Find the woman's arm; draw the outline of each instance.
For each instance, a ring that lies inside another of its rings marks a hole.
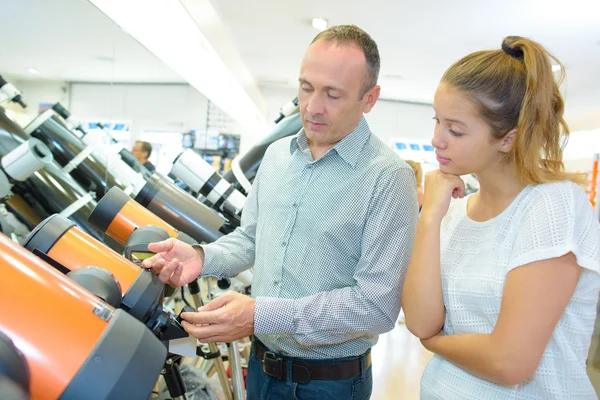
[[[424,339],[434,336],[441,330],[445,319],[445,309],[443,301],[440,265],[440,230],[442,220],[449,208],[451,197],[462,197],[464,193],[464,183],[460,177],[443,173],[438,170],[427,174],[425,180],[425,190],[422,211],[417,227],[414,245],[402,294],[402,306],[404,310],[406,325],[410,332],[419,338]]]
[[[574,292],[582,272],[572,252],[561,257],[535,262],[516,268],[508,273],[505,283],[499,316],[493,332],[489,335],[477,334],[442,336],[438,335],[422,341],[423,345],[429,350],[445,358],[474,375],[503,385],[516,385],[532,377],[536,370],[554,330]]]
[[[441,221],[422,215],[418,222],[413,250],[402,294],[402,304],[405,316],[406,325],[410,332],[421,339],[429,338],[439,332],[443,326],[445,318],[445,309],[443,301],[440,268],[440,229]]]

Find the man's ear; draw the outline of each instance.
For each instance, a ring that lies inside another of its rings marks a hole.
[[[515,128],[507,133],[503,139],[501,139],[500,144],[500,149],[499,147],[500,152],[507,153],[511,151],[515,142],[518,132],[517,128]]]
[[[364,94],[363,99],[367,98],[363,107],[363,113],[368,113],[373,107],[377,101],[380,95],[380,86],[376,85]]]

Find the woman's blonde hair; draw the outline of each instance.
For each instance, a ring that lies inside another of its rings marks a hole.
[[[478,107],[481,115],[491,128],[495,138],[502,139],[507,133],[516,128],[517,132],[510,152],[506,154],[506,160],[514,165],[518,180],[525,184],[534,184],[559,181],[567,179],[580,183],[585,179],[585,175],[566,172],[562,159],[563,148],[570,132],[564,117],[564,101],[558,88],[564,77],[564,69],[561,63],[538,43],[521,37],[511,36],[503,40],[502,49],[496,50],[474,52],[460,59],[447,70],[442,78],[442,82],[467,94]],[[558,81],[555,80],[551,60],[561,67]]]
[[[418,187],[422,187],[423,178],[423,174],[422,167],[420,163],[412,160],[405,160],[405,161],[413,170],[415,174],[416,182],[416,186]]]

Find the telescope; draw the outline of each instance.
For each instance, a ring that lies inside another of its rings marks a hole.
[[[3,400],[26,400],[30,398],[30,373],[28,365],[23,354],[16,347],[10,338],[0,331],[0,390]]]
[[[30,393],[32,399],[58,399],[65,400],[123,398],[148,398],[165,362],[167,349],[144,325],[122,310],[115,309],[0,233],[0,266],[4,280],[8,282],[0,293],[0,306],[2,313],[0,328],[23,355],[30,370]]]
[[[89,222],[98,229],[122,245],[126,244],[128,238],[135,229],[149,225],[157,226],[164,229],[170,237],[179,239],[189,244],[199,243],[203,241],[211,242],[220,237],[220,233],[204,228],[210,224],[194,223],[193,226],[202,227],[202,232],[197,229],[192,230],[193,236],[186,234],[189,232],[177,229],[159,216],[132,199],[118,188],[112,188],[98,203],[89,218]],[[186,221],[180,221],[179,226],[189,226],[193,223]],[[208,209],[210,215],[215,215],[213,210]],[[172,213],[171,220],[178,214]]]
[[[23,129],[26,135],[42,140],[50,149],[56,160],[65,172],[71,175],[87,190],[95,193],[96,199],[100,199],[110,188],[116,186],[126,190],[127,184],[114,175],[112,171],[108,171],[106,167],[94,152],[94,148],[87,145],[74,134],[70,130],[57,113],[52,109],[48,109],[38,116]]]
[[[191,149],[188,149],[177,157],[170,173],[179,179],[194,192],[198,193],[206,197],[207,202],[214,208],[220,211],[231,221],[235,221],[232,225],[239,226],[240,222],[240,215],[246,200],[246,196],[236,189],[234,185],[227,181],[207,162],[198,154]]]
[[[111,144],[118,144],[118,142],[107,133],[104,130],[104,126],[98,122],[97,125],[102,133],[95,130],[89,130],[80,123],[76,122],[69,111],[58,102],[53,105],[52,109],[63,118],[70,130],[79,138],[89,145],[94,145],[103,144],[103,133],[110,139]],[[133,154],[122,146],[114,153],[119,155],[121,159],[125,163],[136,172],[145,175],[151,175],[148,171],[137,159]],[[86,138],[87,134],[91,137]]]
[[[0,103],[7,102],[11,101],[20,105],[24,108],[28,107],[27,106],[22,99],[20,94],[21,92],[16,89],[12,84],[8,82],[0,75]]]
[[[19,242],[28,234],[31,227],[31,223],[39,218],[31,208],[19,202],[20,199],[16,199],[11,203],[15,207],[22,206],[20,212],[12,212],[6,204],[6,200],[13,196],[12,188],[15,183],[21,182],[29,178],[32,174],[52,161],[52,156],[48,148],[40,141],[36,139],[32,139],[17,147],[6,155],[0,158],[0,197],[2,212],[0,215],[0,221],[1,231],[15,240]],[[25,214],[20,218],[20,214]]]
[[[34,173],[52,161],[52,155],[47,147],[39,140],[32,138],[1,158],[0,165],[0,198],[5,198],[11,194],[11,188],[14,183],[26,180]]]
[[[5,202],[9,210],[19,217],[22,222],[26,223],[28,229],[32,229],[43,219],[55,213],[59,213],[74,220],[78,225],[97,238],[103,237],[87,220],[96,203],[92,196],[88,193],[70,176],[62,171],[56,161],[52,161],[36,172],[23,182],[16,181],[11,189],[13,196],[9,197]],[[0,107],[0,157],[4,157],[25,143],[29,138],[25,132],[4,113],[4,109]]]
[[[165,341],[189,336],[181,326],[176,316],[162,308],[164,285],[151,271],[141,268],[79,229],[75,224],[66,218],[57,214],[48,218],[32,231],[23,246],[78,283],[115,307],[119,307],[143,323],[160,339]]]
[[[176,228],[189,234],[199,242],[211,242],[221,236],[220,229],[226,220],[217,213],[189,195],[159,173],[154,173],[146,181],[142,175],[137,173],[116,155],[111,155],[111,159],[105,159],[97,150],[97,140],[91,132],[79,138],[62,122],[62,118],[54,110],[50,109],[41,114],[24,129],[26,133],[41,140],[49,147],[58,163],[80,183],[96,193],[96,200],[101,199],[112,187],[117,187]]]
[[[235,185],[238,190],[244,190],[247,195],[251,187],[251,182],[253,181],[267,149],[273,142],[285,137],[297,134],[302,127],[302,121],[299,113],[295,113],[281,120],[266,137],[242,156],[233,160],[231,169],[226,172],[223,176],[225,180]]]

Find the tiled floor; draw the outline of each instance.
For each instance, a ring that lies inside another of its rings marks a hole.
[[[395,329],[388,333],[380,336],[378,344],[372,349],[373,371],[373,389],[372,400],[388,400],[395,399],[412,400],[419,399],[419,388],[421,375],[432,353],[423,348],[419,340],[408,331],[405,326],[397,324]]]

